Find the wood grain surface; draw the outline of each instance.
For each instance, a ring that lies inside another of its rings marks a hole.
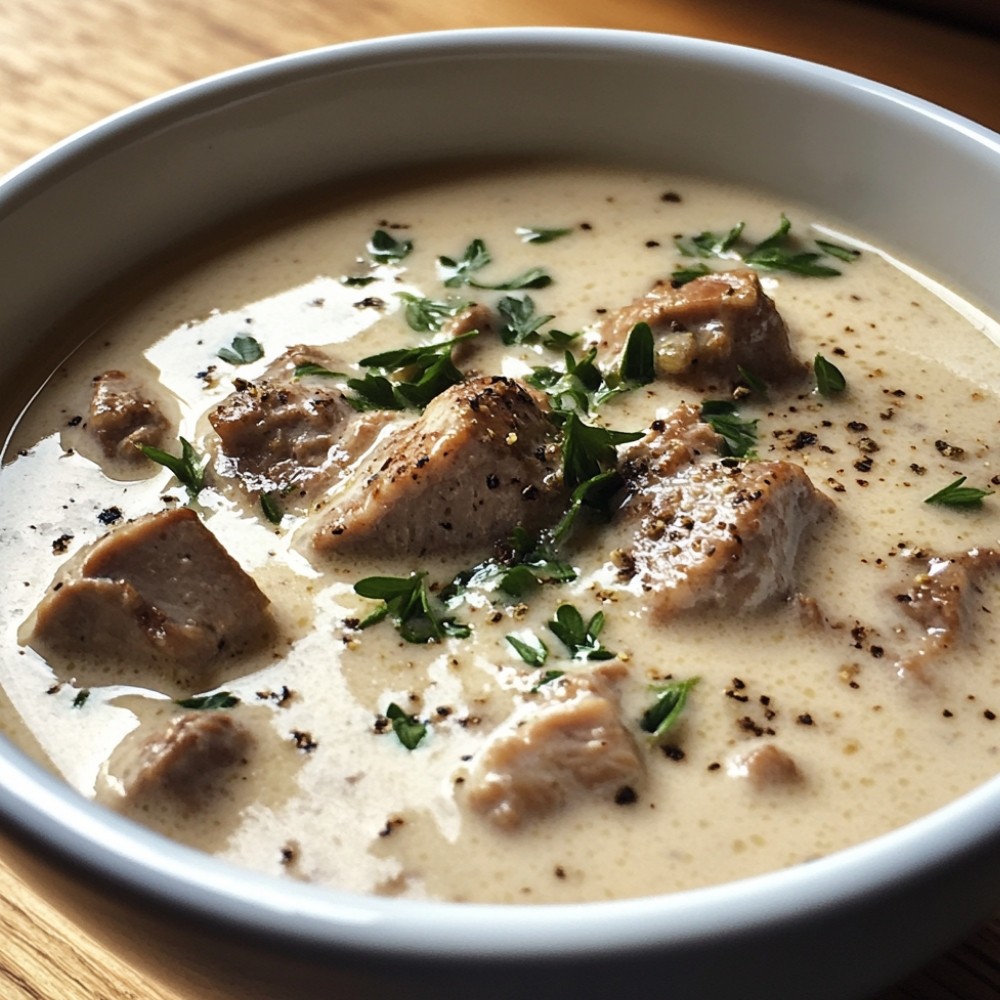
[[[996,17],[961,23],[961,12],[982,11],[989,3],[871,5],[851,0],[547,0],[468,0],[462,5],[435,0],[39,0],[0,0],[0,174],[8,171],[54,143],[116,111],[178,85],[251,62],[304,49],[374,36],[450,28],[513,25],[574,25],[649,30],[735,42],[801,57],[861,74],[929,99],[1000,132],[1000,33],[990,33]],[[108,953],[28,888],[0,858],[0,1000],[190,1000],[137,974],[119,957]],[[1000,1000],[1000,922],[998,918],[876,1000]],[[907,12],[934,9],[935,18]]]

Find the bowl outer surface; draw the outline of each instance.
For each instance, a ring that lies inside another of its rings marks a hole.
[[[116,116],[39,156],[0,183],[0,328],[4,346],[0,377],[27,400],[17,374],[48,347],[47,331],[67,310],[119,275],[200,231],[294,191],[383,168],[465,155],[537,155],[621,161],[713,176],[783,193],[870,233],[935,274],[956,277],[962,291],[997,315],[1000,296],[990,264],[1000,216],[1000,137],[931,105],[848,75],[771,54],[690,39],[577,29],[500,29],[384,39],[286,57],[183,88]],[[78,914],[101,915],[116,942],[160,941],[144,958],[188,977],[192,995],[212,996],[220,974],[239,996],[364,996],[402,985],[416,970],[460,996],[609,996],[621,989],[673,984],[677,996],[735,998],[753,983],[770,998],[858,996],[894,979],[985,917],[1000,899],[1000,789],[995,783],[906,829],[819,862],[730,886],[650,900],[545,908],[455,906],[352,897],[239,872],[163,840],[95,807],[4,745],[0,747],[0,818],[13,851]]]

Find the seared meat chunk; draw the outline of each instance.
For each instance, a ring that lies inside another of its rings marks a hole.
[[[542,688],[549,701],[541,705],[525,704],[482,751],[468,784],[468,804],[500,828],[513,829],[532,819],[553,813],[579,795],[596,796],[613,803],[620,792],[627,801],[633,801],[635,788],[643,781],[644,767],[637,748],[621,718],[616,698],[607,677],[613,672],[596,672],[590,677],[564,677]]]
[[[931,557],[914,577],[908,589],[895,597],[904,613],[924,630],[916,649],[900,659],[895,666],[901,675],[913,674],[923,676],[924,669],[931,660],[954,646],[968,630],[969,619],[983,603],[982,581],[986,575],[1000,569],[1000,551],[976,548],[952,557]]]
[[[659,373],[701,385],[739,382],[742,369],[770,384],[779,384],[806,371],[792,353],[786,327],[771,298],[762,289],[756,271],[736,270],[705,275],[676,288],[670,281],[661,281],[647,294],[606,317],[599,330],[602,348],[620,354],[633,327],[640,322],[647,323],[653,331],[656,363]]]
[[[170,427],[169,421],[153,396],[140,381],[119,370],[108,370],[94,378],[88,418],[86,426],[106,458],[133,464],[148,461],[138,446],[162,447]]]
[[[246,767],[255,742],[249,730],[225,711],[197,710],[174,716],[166,725],[148,734],[142,726],[127,737],[112,756],[109,766],[117,780],[119,793],[132,804],[148,805],[152,802],[166,800],[166,804],[196,810],[208,805],[235,770]]]
[[[803,776],[794,759],[787,753],[774,744],[770,743],[756,748],[738,758],[730,765],[729,772],[732,776],[746,778],[755,789],[770,789],[795,786],[802,782]]]
[[[650,433],[629,450],[622,467],[630,488],[610,535],[621,543],[611,555],[621,581],[648,595],[651,608],[661,620],[691,609],[749,610],[792,593],[797,550],[808,529],[832,509],[832,502],[814,488],[803,468],[789,462],[738,462],[714,458],[691,445],[692,439],[703,447],[709,440],[692,424],[697,418],[693,408],[681,408],[670,420],[658,422]]]
[[[288,349],[255,382],[237,378],[234,391],[208,415],[220,441],[220,459],[216,467],[221,476],[237,476],[251,493],[278,490],[284,494],[308,488],[316,479],[323,480],[330,469],[338,470],[354,461],[370,444],[386,416],[356,413],[327,374],[294,374],[299,366],[312,365],[330,372],[337,363],[317,348],[299,346]]]
[[[494,312],[486,305],[479,303],[473,303],[442,324],[441,333],[448,337],[456,338],[476,330],[482,337],[495,329]],[[457,344],[452,353],[452,359],[456,364],[466,360],[475,352],[477,342],[480,338],[476,337]]]
[[[183,689],[204,686],[205,676],[216,661],[238,656],[263,644],[272,632],[267,598],[190,508],[181,508],[149,514],[114,529],[67,562],[25,626],[24,642],[46,657],[54,666],[99,661],[122,670],[152,666]]]
[[[484,375],[453,386],[432,400],[420,418],[378,446],[342,492],[329,495],[329,508],[321,511],[310,531],[314,550],[325,555],[339,552],[418,555],[440,551],[470,551],[506,538],[518,524],[532,531],[549,522],[563,509],[564,493],[559,475],[560,451],[545,402],[512,378]]]

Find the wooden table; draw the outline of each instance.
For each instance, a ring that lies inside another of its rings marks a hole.
[[[961,0],[948,4],[925,0],[899,0],[891,8],[844,0],[547,0],[473,0],[461,5],[433,0],[131,0],[0,0],[0,174],[5,172],[51,144],[116,110],[185,82],[257,60],[317,46],[380,35],[447,28],[513,25],[575,25],[650,30],[735,42],[802,57],[858,73],[922,96],[1000,131],[1000,9],[994,0]],[[26,887],[0,858],[0,1000],[188,1000],[143,977],[96,944]],[[953,950],[877,999],[882,1000],[998,1000],[1000,996],[1000,916]],[[906,9],[941,9],[979,17],[976,23],[957,24],[907,13]]]

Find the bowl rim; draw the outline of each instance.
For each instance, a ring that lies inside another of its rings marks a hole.
[[[781,927],[930,874],[949,862],[1000,846],[1000,778],[995,778],[936,811],[892,832],[808,863],[734,882],[662,896],[586,903],[544,904],[471,904],[362,896],[259,874],[177,844],[85,799],[7,740],[0,737],[0,823],[19,840],[33,844],[81,880],[91,880],[244,933],[266,933],[270,940],[383,953],[387,941],[407,951],[447,958],[538,958],[589,957],[703,941],[739,932],[751,905],[756,927]],[[228,70],[152,97],[75,133],[0,178],[0,218],[99,156],[137,141],[180,120],[316,74],[376,62],[439,58],[502,46],[533,50],[621,52],[688,57],[853,98],[864,103],[888,104],[1000,157],[1000,136],[976,122],[895,88],[806,60],[729,43],[653,33],[607,29],[526,27],[447,30],[389,36],[316,48]]]

